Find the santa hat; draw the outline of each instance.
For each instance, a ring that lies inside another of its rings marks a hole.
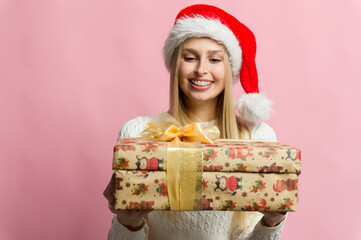
[[[170,70],[172,57],[174,50],[188,38],[197,37],[208,37],[215,40],[225,46],[228,52],[232,70],[233,83],[240,81],[243,88],[246,94],[242,95],[237,102],[238,108],[241,118],[251,124],[257,123],[261,120],[267,119],[271,110],[272,101],[268,100],[265,95],[259,93],[258,84],[258,77],[255,63],[256,47],[256,43],[254,35],[252,31],[234,17],[221,9],[208,5],[198,4],[187,7],[180,11],[175,20],[174,25],[170,32],[163,49],[164,58],[167,69]]]

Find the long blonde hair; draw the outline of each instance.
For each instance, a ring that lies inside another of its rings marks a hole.
[[[218,126],[221,133],[221,138],[230,139],[235,139],[242,138],[246,132],[250,135],[250,131],[248,127],[240,121],[238,121],[236,116],[233,99],[233,89],[231,65],[229,60],[228,53],[224,46],[222,45],[224,55],[225,77],[225,88],[219,95],[217,101],[216,111],[218,122]],[[179,68],[183,44],[176,48],[173,54],[170,78],[170,107],[173,117],[183,125],[191,122],[184,100],[184,95],[179,86]],[[238,211],[233,214],[232,227],[240,226],[244,231],[247,227],[248,223],[247,219],[251,213]]]

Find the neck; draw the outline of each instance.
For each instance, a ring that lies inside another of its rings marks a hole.
[[[208,122],[213,120],[216,119],[217,98],[211,100],[202,102],[198,101],[195,101],[187,99],[185,100],[185,104],[187,109],[188,115],[191,121],[198,122]],[[172,115],[172,109],[171,108],[168,112]]]

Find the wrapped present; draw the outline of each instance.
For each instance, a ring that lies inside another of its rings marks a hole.
[[[203,171],[245,172],[276,173],[295,173],[299,176],[301,169],[300,150],[289,146],[279,142],[272,141],[250,140],[234,140],[220,139],[211,144],[202,144],[202,167]],[[120,138],[114,148],[113,165],[113,170],[143,170],[162,171],[167,170],[167,142],[160,142],[139,138]]]
[[[202,144],[188,144],[168,142],[139,138],[120,138],[114,148],[113,169],[116,173],[115,184],[116,209],[147,209],[170,210],[231,210],[254,211],[295,211],[298,199],[298,176],[301,171],[300,150],[278,142],[253,140],[230,140],[220,139]]]
[[[201,208],[195,210],[233,210],[256,211],[295,211],[297,203],[298,185],[298,179],[296,174],[276,174],[272,173],[261,175],[254,173],[248,173],[240,172],[236,173],[222,172],[203,172],[202,185],[202,197],[200,200]],[[170,210],[170,203],[167,190],[167,179],[165,171],[135,171],[117,170],[115,187],[116,195],[116,208],[121,209],[147,209]]]

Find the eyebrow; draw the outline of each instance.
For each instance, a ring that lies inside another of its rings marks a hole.
[[[220,50],[211,50],[207,51],[208,54],[212,54],[221,53],[223,52]],[[188,51],[194,53],[198,53],[195,49],[189,48],[184,48],[183,51]]]

